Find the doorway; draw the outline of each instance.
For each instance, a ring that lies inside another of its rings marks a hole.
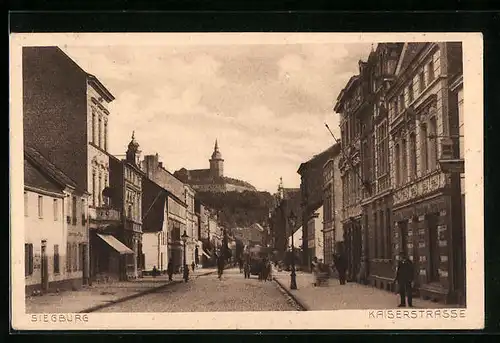
[[[87,244],[81,243],[80,244],[80,251],[82,255],[80,260],[82,261],[82,270],[83,284],[86,285],[88,284],[88,258],[88,248]]]
[[[429,255],[429,282],[439,282],[439,270],[440,260],[439,247],[438,243],[439,239],[437,228],[437,221],[436,214],[430,214],[426,216],[428,228],[428,233]]]
[[[47,291],[48,289],[49,280],[48,271],[48,258],[46,248],[47,250],[47,244],[46,240],[42,240],[41,243],[41,285],[42,291]]]

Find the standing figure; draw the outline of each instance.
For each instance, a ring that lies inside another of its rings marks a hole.
[[[240,256],[239,261],[238,259],[240,273],[242,273],[243,269],[243,263],[244,265],[243,260]]]
[[[250,278],[250,265],[248,261],[245,261],[243,265],[243,268],[245,280],[247,278]]]
[[[195,264],[194,260],[191,264],[192,271],[194,272],[195,270]]]
[[[223,273],[224,267],[224,259],[222,255],[218,255],[217,258],[218,277],[220,280],[221,278]]]
[[[156,264],[153,268],[152,273],[153,278],[156,278],[158,270],[157,272]]]
[[[172,277],[173,275],[174,269],[172,261],[170,261],[168,262],[167,271],[169,281],[172,281]]]
[[[344,254],[340,253],[336,255],[335,260],[335,265],[339,275],[339,280],[341,285],[345,285],[346,281],[347,261]]]
[[[406,307],[406,300],[409,307],[413,307],[412,302],[412,285],[414,276],[414,272],[413,263],[409,260],[404,252],[401,252],[399,256],[400,256],[400,260],[399,260],[395,279],[394,281],[398,283],[400,298],[400,303],[399,307]]]

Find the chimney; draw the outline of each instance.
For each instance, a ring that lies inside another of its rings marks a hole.
[[[158,164],[160,168],[163,168],[163,164],[164,163],[160,162]]]

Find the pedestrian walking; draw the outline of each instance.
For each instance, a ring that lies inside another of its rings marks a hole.
[[[408,258],[404,252],[399,253],[400,258],[394,281],[398,283],[399,292],[400,298],[400,303],[398,307],[406,307],[406,302],[409,307],[413,307],[412,300],[412,285],[414,277],[414,269],[413,264]]]
[[[243,260],[242,258],[238,258],[240,259],[238,260],[240,273],[242,273],[243,269],[243,264],[244,266]]]
[[[220,280],[221,278],[223,273],[224,265],[224,260],[222,256],[220,254],[217,258],[218,277]]]
[[[191,264],[192,271],[194,272],[195,270],[195,264],[194,260]]]
[[[345,285],[346,281],[347,261],[344,254],[342,253],[337,253],[339,254],[335,255],[334,262],[339,275],[339,281],[341,285]]]
[[[317,282],[318,268],[318,261],[317,257],[313,257],[312,261],[311,262],[311,271],[313,275],[314,280],[313,285],[316,286],[317,286]]]
[[[169,281],[172,281],[172,277],[173,275],[174,269],[172,261],[169,261],[167,267],[167,273]]]
[[[244,277],[246,278],[250,278],[250,263],[247,261],[245,261],[243,266],[244,272]]]

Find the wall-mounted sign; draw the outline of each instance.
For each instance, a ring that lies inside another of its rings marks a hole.
[[[426,178],[418,181],[405,187],[394,193],[394,204],[399,204],[435,191],[446,186],[446,179],[444,173],[437,173]]]

